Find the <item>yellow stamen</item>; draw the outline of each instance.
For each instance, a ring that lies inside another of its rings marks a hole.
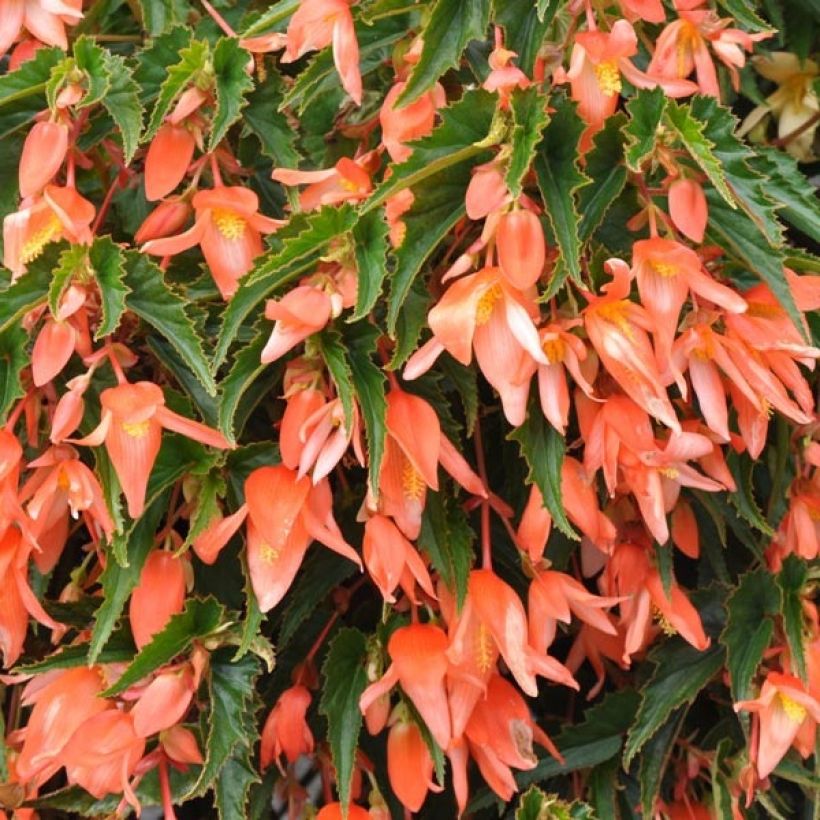
[[[609,303],[603,304],[596,308],[597,313],[605,320],[615,325],[627,336],[631,338],[632,334],[632,328],[627,315],[632,303],[627,300],[619,300]]]
[[[62,226],[60,220],[56,215],[52,214],[50,219],[45,226],[31,236],[24,244],[20,253],[20,259],[23,264],[28,264],[39,256],[47,244],[58,239],[62,232]]]
[[[659,626],[665,635],[672,636],[677,634],[677,630],[659,608],[653,606],[653,615]]]
[[[260,544],[259,551],[260,557],[265,563],[272,564],[278,560],[279,554],[279,550],[273,548],[267,543]]]
[[[694,53],[696,45],[700,37],[697,27],[688,21],[681,21],[682,24],[677,41],[676,55],[677,57],[677,70],[678,76],[682,78],[686,75],[687,64]]]
[[[805,708],[783,692],[779,692],[778,697],[782,708],[789,720],[797,724],[801,724],[805,719],[807,712]]]
[[[141,438],[147,435],[150,427],[150,419],[138,422],[122,422],[122,430],[128,435],[135,438]]]
[[[61,469],[58,473],[57,482],[58,487],[63,491],[67,491],[70,487],[70,482],[68,477],[65,471]]]
[[[566,351],[566,346],[564,341],[558,338],[547,340],[542,343],[542,349],[548,361],[552,364],[563,362]]]
[[[600,89],[604,95],[609,96],[620,93],[622,89],[622,85],[620,73],[616,60],[608,60],[600,63],[595,66],[595,72],[598,84]]]
[[[652,268],[660,277],[669,278],[676,276],[679,272],[678,266],[663,262],[654,261],[650,263]]]
[[[480,298],[476,307],[476,324],[480,326],[485,324],[489,321],[496,303],[503,295],[500,284],[496,283],[485,292]]]
[[[230,240],[237,240],[243,237],[245,229],[246,223],[245,219],[235,212],[227,209],[220,209],[218,208],[213,210],[212,215],[213,220],[221,234],[226,238]]]
[[[476,664],[481,673],[485,673],[489,671],[493,662],[493,646],[492,639],[488,630],[483,623],[479,625],[478,631],[476,636],[475,655]]]
[[[421,474],[417,471],[409,460],[405,459],[402,468],[402,485],[405,497],[410,500],[417,501],[421,499],[426,488],[426,484]]]
[[[658,472],[665,477],[673,480],[679,478],[679,471],[672,467],[668,467],[664,468],[659,468]]]

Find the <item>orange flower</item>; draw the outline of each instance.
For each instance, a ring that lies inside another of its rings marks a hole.
[[[196,145],[195,137],[189,129],[183,125],[176,125],[169,122],[162,125],[150,143],[145,160],[145,188],[146,198],[150,201],[160,200],[177,187],[184,177],[191,162]]]
[[[102,391],[100,397],[103,411],[99,426],[86,437],[73,443],[89,446],[98,446],[104,443],[127,500],[129,516],[137,519],[143,512],[148,479],[160,448],[163,428],[216,448],[224,449],[231,447],[222,434],[202,424],[186,418],[168,409],[161,388],[151,382],[125,383]]]
[[[468,586],[468,598],[464,608],[471,606],[482,624],[486,627],[510,671],[523,691],[534,698],[538,693],[536,674],[577,690],[579,686],[567,669],[559,662],[545,653],[537,650],[529,644],[526,612],[522,603],[513,589],[489,569],[471,571]]]
[[[542,226],[536,214],[527,209],[518,209],[502,215],[498,224],[496,239],[500,267],[511,285],[520,290],[526,290],[537,282],[543,272],[546,255],[546,246]]]
[[[248,477],[245,483],[246,509],[248,517],[247,532],[247,549],[249,570],[253,588],[262,611],[267,612],[279,602],[288,590],[310,544],[314,539],[362,567],[360,558],[350,545],[345,542],[333,518],[331,493],[326,478],[313,487],[307,477],[298,478],[296,472],[281,465],[256,469]]]
[[[389,730],[387,742],[387,768],[390,785],[396,796],[409,812],[419,811],[429,791],[441,791],[441,787],[436,785],[432,780],[433,762],[431,754],[418,726],[410,720],[397,717]],[[396,710],[403,710],[400,705]]]
[[[341,803],[335,802],[326,805],[320,810],[316,816],[316,820],[372,820],[367,810],[352,803],[346,807],[346,811],[343,811]]]
[[[161,202],[144,220],[134,235],[134,242],[139,245],[145,244],[149,241],[169,236],[183,229],[193,212],[189,202],[175,198],[171,198]]]
[[[449,288],[428,315],[428,321],[434,337],[421,347],[408,361],[404,373],[405,379],[414,379],[428,370],[444,349],[465,366],[470,364],[474,348],[479,367],[487,380],[500,394],[506,417],[512,425],[518,426],[524,422],[530,380],[536,363],[549,364],[542,349],[532,314],[538,310],[533,303],[509,285],[501,269],[490,267],[457,279]]]
[[[273,171],[272,179],[288,186],[304,184],[308,186],[300,195],[299,202],[302,211],[310,211],[325,205],[335,205],[346,201],[357,202],[367,197],[372,189],[370,173],[367,169],[368,157],[362,157],[357,161],[343,156],[331,169],[311,171],[301,171],[292,169],[278,168]]]
[[[670,185],[668,193],[668,202],[671,219],[676,228],[694,242],[699,243],[703,241],[705,230],[708,220],[708,206],[702,186],[694,179],[679,178]]]
[[[89,244],[92,238],[90,226],[95,214],[95,207],[71,186],[62,187],[47,184],[42,195],[18,211],[5,216],[3,227],[4,248],[3,264],[11,270],[14,280],[26,272],[26,266],[38,257],[49,243],[64,239],[75,244]]]
[[[33,126],[26,137],[22,152],[18,171],[20,196],[25,199],[39,193],[54,177],[60,169],[67,154],[69,128],[62,122],[40,121]]]
[[[312,754],[314,747],[314,739],[305,717],[311,702],[311,694],[303,685],[295,685],[282,693],[265,721],[261,737],[260,765],[263,770],[275,762],[278,768],[284,773],[280,759],[283,754],[288,763],[293,764],[304,754]]]
[[[357,105],[361,105],[362,83],[359,65],[359,52],[350,5],[351,0],[300,0],[299,7],[292,17],[287,30],[287,47],[282,62],[291,62],[311,51],[322,49],[332,44],[334,62],[343,87]]]
[[[397,81],[384,98],[379,117],[382,130],[382,142],[391,158],[396,162],[404,162],[412,153],[412,147],[405,144],[426,136],[432,132],[437,109],[446,105],[446,96],[443,88],[439,83],[409,104],[396,108],[396,102],[406,86],[406,81]]]
[[[398,389],[392,389],[387,395],[385,451],[380,473],[378,507],[383,513],[392,517],[399,528],[407,538],[414,539],[419,535],[427,488],[438,490],[437,468],[439,464],[469,492],[486,498],[486,492],[480,479],[441,431],[438,417],[431,405],[422,398]]]
[[[168,551],[155,549],[147,558],[141,572],[139,581],[132,593],[129,608],[129,620],[136,647],[141,648],[150,642],[154,636],[164,628],[172,617],[182,611],[186,592],[186,577],[185,558],[178,558]]]
[[[171,728],[183,719],[193,698],[195,686],[194,678],[190,666],[186,664],[180,669],[170,670],[157,675],[148,686],[143,689],[130,715],[133,721],[134,730],[139,737],[145,738]]]
[[[61,299],[56,318],[47,317],[38,335],[32,350],[32,380],[37,387],[45,385],[62,372],[75,350],[81,354],[90,352],[91,345],[85,308],[87,294],[83,287],[71,284]]]
[[[390,636],[387,648],[392,662],[382,678],[369,686],[361,696],[359,705],[362,713],[366,712],[370,705],[390,691],[399,682],[403,691],[412,702],[427,725],[433,737],[442,749],[447,749],[452,736],[450,714],[445,686],[445,678],[448,667],[447,653],[448,639],[443,630],[436,625],[415,623],[398,629]]]
[[[415,600],[414,587],[416,582],[432,598],[436,597],[429,574],[424,562],[413,546],[402,534],[389,518],[381,515],[376,515],[366,521],[363,545],[363,556],[368,572],[380,590],[386,602],[395,603],[394,592],[399,583],[410,600]]]
[[[332,310],[331,297],[321,288],[309,285],[301,285],[290,291],[279,300],[267,300],[264,317],[275,322],[273,331],[261,354],[261,363],[269,363],[275,361],[304,340],[323,329],[331,318]]]
[[[12,44],[20,37],[21,29],[25,29],[36,39],[48,45],[57,47],[65,51],[68,47],[65,26],[77,24],[83,17],[82,0],[7,0],[0,5],[0,56],[4,55]]]
[[[807,692],[802,682],[794,676],[775,672],[769,672],[756,699],[740,701],[734,704],[735,711],[751,711],[759,722],[758,745],[750,751],[759,776],[762,780],[771,773],[789,749],[804,726],[813,726],[820,722],[820,704],[817,699]]]
[[[196,215],[195,223],[189,230],[175,236],[149,240],[140,248],[143,252],[158,256],[171,256],[200,245],[208,267],[224,299],[229,299],[237,289],[239,281],[253,266],[253,261],[263,250],[261,235],[275,232],[284,223],[258,213],[259,204],[257,195],[249,189],[235,186],[218,186],[209,190],[200,190],[194,196],[192,202]]]

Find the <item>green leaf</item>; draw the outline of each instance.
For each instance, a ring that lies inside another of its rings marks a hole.
[[[814,188],[800,170],[795,160],[783,151],[772,148],[758,147],[751,162],[752,166],[763,176],[767,178],[765,188],[766,192],[779,206],[779,215],[815,242],[820,244],[820,208]]]
[[[248,130],[258,138],[263,154],[273,160],[275,166],[290,168],[298,166],[300,158],[295,146],[297,132],[288,121],[286,116],[279,111],[283,98],[283,82],[278,72],[268,67],[268,75],[264,83],[259,83],[247,97],[247,105],[242,112],[242,121]]]
[[[781,570],[776,579],[780,592],[780,613],[782,617],[784,631],[788,645],[793,670],[802,680],[807,681],[807,672],[804,643],[804,609],[803,602],[808,574],[808,565],[794,554],[786,556]]]
[[[367,676],[365,664],[367,655],[367,644],[365,635],[357,629],[345,628],[339,631],[330,645],[322,670],[323,684],[319,710],[328,720],[328,741],[330,745],[335,770],[340,802],[345,806],[349,804],[355,756],[362,723],[362,716],[359,706],[359,699],[367,684]]]
[[[465,432],[467,436],[471,438],[478,416],[479,407],[478,384],[476,370],[471,367],[466,367],[449,356],[439,358],[438,367],[443,373],[455,386],[462,404],[466,423]]]
[[[202,342],[190,317],[186,311],[186,302],[166,281],[162,270],[143,254],[132,250],[124,253],[126,274],[124,284],[130,291],[125,297],[126,307],[155,329],[171,343],[210,395],[215,395],[216,387],[203,349]]]
[[[58,263],[58,252],[60,247],[65,248],[65,245],[57,246],[52,245],[47,247],[45,252],[28,266],[28,271],[15,282],[8,285],[0,291],[0,333],[19,326],[22,319],[28,312],[46,301],[51,278],[51,271]]]
[[[0,78],[0,138],[6,137],[9,133],[28,122],[45,107],[46,84],[53,68],[66,58],[64,52],[57,48],[42,48],[37,50],[33,58],[21,64],[17,70],[3,74]]]
[[[798,328],[802,328],[802,315],[796,306],[783,271],[783,261],[781,252],[771,247],[755,223],[739,210],[732,210],[711,190],[707,190],[706,195],[708,204],[709,218],[707,233],[709,240],[723,249],[743,266],[752,271],[769,286],[775,296]]]
[[[541,135],[549,120],[546,98],[535,85],[523,90],[517,88],[511,96],[510,105],[513,121],[513,126],[510,138],[510,156],[505,179],[506,184],[513,198],[517,200],[521,193],[523,180],[533,161]],[[530,4],[530,15],[534,12]]]
[[[137,654],[118,680],[101,695],[104,697],[112,697],[122,692],[174,658],[187,649],[194,640],[211,634],[223,623],[225,612],[224,607],[211,597],[205,599],[189,598],[182,612],[172,617],[164,628],[151,639]]]
[[[385,447],[386,429],[385,417],[386,413],[386,378],[381,369],[373,360],[380,334],[379,329],[365,322],[360,322],[345,333],[345,342],[347,346],[350,373],[364,424],[368,454],[369,483],[373,492],[377,494],[381,465]]]
[[[179,62],[181,52],[190,44],[193,31],[189,28],[178,24],[165,33],[154,37],[147,46],[137,53],[134,76],[141,88],[141,97],[143,104],[156,100],[159,95],[161,86],[166,79],[170,68]]]
[[[389,334],[399,342],[390,366],[394,370],[410,355],[426,318],[426,309],[419,313],[422,301],[426,305],[429,295],[423,286],[419,284],[414,297],[414,282],[425,261],[449,234],[453,227],[466,213],[465,196],[473,163],[468,160],[450,168],[444,178],[432,177],[423,181],[414,188],[414,201],[410,210],[401,217],[405,227],[402,242],[395,252],[396,266],[390,277],[390,294],[387,300],[387,326]],[[418,296],[419,291],[423,291],[423,296]]]
[[[116,125],[122,141],[125,165],[129,165],[137,148],[142,128],[142,109],[140,101],[140,89],[123,57],[105,51],[105,68],[109,78],[110,86],[102,102]]]
[[[348,321],[355,322],[370,313],[380,296],[384,280],[387,275],[388,227],[381,210],[372,210],[363,216],[354,226],[352,231],[358,278],[356,306]]]
[[[558,244],[560,255],[549,291],[555,293],[568,275],[576,282],[581,282],[579,225],[580,217],[577,207],[577,192],[590,181],[579,169],[579,140],[586,126],[577,113],[575,104],[562,95],[557,95],[553,102],[554,112],[544,132],[544,137],[538,149],[535,162],[537,180],[546,206],[545,210]]]
[[[673,713],[665,723],[647,743],[640,757],[639,778],[641,795],[641,805],[644,817],[651,817],[657,800],[659,796],[664,775],[688,709],[684,707]]]
[[[728,738],[723,738],[718,742],[710,768],[712,792],[712,807],[715,813],[715,820],[731,820],[735,817],[732,807],[732,798],[729,786],[729,778],[723,773],[722,768],[732,749],[732,741]]]
[[[439,492],[429,492],[422,517],[421,530],[418,539],[418,547],[428,555],[434,567],[450,590],[456,594],[457,604],[460,609],[466,596],[468,580],[474,557],[473,547],[475,534],[463,510],[454,500]]]
[[[102,320],[94,335],[94,339],[98,340],[114,332],[118,327],[126,305],[126,298],[130,291],[123,281],[125,276],[124,257],[122,249],[107,237],[96,237],[93,244],[88,250],[88,261],[99,288],[101,297]]]
[[[225,480],[219,472],[213,471],[195,480],[192,502],[193,506],[190,516],[189,528],[182,548],[189,546],[208,526],[211,522],[221,511],[219,500],[224,497],[226,490]]]
[[[565,440],[544,418],[539,406],[532,401],[524,423],[509,434],[507,438],[518,443],[529,468],[527,484],[535,483],[540,491],[545,505],[559,529],[568,537],[578,541],[578,536],[567,518],[562,501],[562,468],[565,451]]]
[[[236,355],[228,373],[220,383],[219,414],[219,429],[232,444],[236,442],[235,418],[241,401],[247,390],[265,370],[272,370],[272,365],[261,363],[261,354],[270,334],[268,330],[263,330],[257,334],[254,340]]]
[[[551,19],[557,12],[560,5],[560,0],[536,0],[536,8],[539,20]]]
[[[772,27],[759,17],[754,11],[755,3],[748,0],[718,0],[718,4],[724,8],[732,18],[744,28],[754,32],[766,30],[770,30]]]
[[[209,80],[210,62],[210,50],[207,41],[194,40],[179,52],[180,61],[167,69],[167,75],[160,88],[159,94],[151,114],[143,139],[147,141],[153,137],[170,111],[178,96],[191,85],[203,84]]]
[[[81,102],[76,106],[80,108],[89,107],[103,101],[111,87],[111,78],[107,62],[107,51],[96,44],[92,38],[83,35],[74,42],[72,49],[76,66],[85,74],[86,82],[86,90]]]
[[[531,786],[529,790],[521,796],[515,814],[515,820],[593,820],[594,816],[591,807],[587,804],[575,801],[571,804],[559,798],[557,794],[547,794],[535,786]]]
[[[751,683],[764,654],[770,643],[774,628],[773,616],[780,611],[780,596],[772,574],[763,568],[746,574],[741,579],[739,584],[727,602],[728,620],[720,639],[727,652],[727,666],[731,680],[732,700],[737,701],[749,698]]]
[[[149,35],[155,37],[165,33],[175,26],[186,22],[191,11],[191,4],[186,0],[138,0],[142,15],[144,27]]]
[[[64,647],[40,661],[15,667],[15,673],[24,674],[39,674],[56,669],[63,669],[91,665],[95,660],[102,664],[111,663],[128,663],[133,657],[136,650],[132,639],[126,631],[121,631],[110,639],[105,647],[94,660],[90,659],[90,644],[86,643]]]
[[[316,346],[324,361],[334,384],[344,412],[344,422],[346,429],[351,430],[353,426],[355,402],[355,393],[350,366],[346,353],[346,347],[343,343],[341,334],[335,328],[329,328],[315,336]]]
[[[728,495],[729,500],[741,517],[753,527],[768,536],[773,535],[773,529],[766,520],[754,496],[754,472],[756,464],[749,456],[742,457],[733,451],[728,454],[727,462],[738,489]]]
[[[222,820],[231,820],[248,817],[247,808],[251,786],[261,781],[252,758],[252,744],[238,744],[222,766],[214,783],[214,800],[218,816]],[[254,722],[246,720],[245,727],[249,733],[246,737],[250,739],[259,734]]]
[[[504,46],[517,54],[517,65],[527,76],[532,77],[535,60],[544,41],[547,31],[552,23],[558,4],[558,0],[553,0],[549,7],[538,8],[531,0],[493,0],[493,22],[504,28]]]
[[[275,247],[258,260],[255,268],[241,281],[238,289],[225,310],[215,351],[213,365],[214,371],[223,363],[230,347],[245,320],[254,309],[277,288],[291,281],[317,263],[326,245],[340,235],[350,230],[357,219],[355,213],[348,205],[339,208],[325,207],[315,213],[294,215],[289,221],[274,237]]]
[[[245,95],[255,86],[245,69],[251,57],[249,53],[239,45],[238,40],[234,38],[221,38],[213,50],[213,67],[215,76],[216,102],[209,141],[209,150],[213,151],[223,139],[231,125],[239,119],[242,109],[248,104]]]
[[[705,123],[693,118],[691,108],[687,105],[680,105],[669,99],[666,108],[667,117],[678,137],[691,155],[726,202],[732,208],[736,207],[735,199],[727,183],[723,168],[713,152],[714,144],[704,136]]]
[[[362,206],[363,213],[376,208],[396,192],[405,188],[415,189],[420,182],[468,159],[475,158],[496,142],[496,135],[491,133],[496,107],[496,96],[480,89],[468,91],[455,103],[440,111],[441,123],[430,136],[409,143],[414,153],[404,162],[395,166],[389,179],[382,183]],[[446,183],[446,177],[438,179],[438,184]]]
[[[4,423],[14,403],[25,395],[21,380],[21,373],[29,365],[29,358],[26,351],[26,334],[22,327],[13,327],[0,331],[0,423]]]
[[[52,317],[56,319],[60,306],[60,302],[74,277],[85,274],[88,261],[88,248],[84,245],[69,245],[60,255],[58,262],[51,275],[51,281],[48,288],[48,303]]]
[[[627,103],[626,109],[629,114],[629,123],[624,131],[628,139],[626,147],[625,157],[628,168],[635,172],[640,172],[643,164],[654,150],[659,130],[667,105],[667,98],[661,87],[650,90],[639,90],[634,98]]]
[[[620,112],[607,119],[603,129],[594,136],[593,148],[586,156],[585,174],[591,179],[591,184],[582,188],[579,195],[579,210],[581,217],[579,228],[579,236],[582,242],[588,240],[603,220],[609,208],[623,190],[627,179],[627,170],[624,163],[624,128],[626,121],[624,114]]]
[[[211,654],[208,681],[211,708],[208,720],[208,732],[205,744],[205,762],[196,782],[185,795],[186,799],[207,792],[233,755],[237,755],[241,761],[243,750],[251,749],[256,741],[255,718],[257,707],[255,696],[256,681],[260,671],[258,659],[249,653],[237,661],[232,660],[232,650],[228,647],[223,647]],[[225,815],[225,820],[229,817],[245,817],[244,810],[237,813]],[[247,791],[243,788],[239,797],[244,800]],[[247,773],[240,778],[240,783],[246,783]],[[232,765],[226,773],[236,773]],[[229,784],[221,783],[220,788],[224,790]],[[228,795],[223,795],[222,799],[226,804]]]
[[[149,505],[130,533],[127,544],[127,561],[125,567],[115,560],[107,561],[100,579],[103,594],[100,605],[95,614],[95,621],[88,650],[88,664],[95,663],[107,645],[132,590],[136,587],[145,561],[154,544],[154,539],[160,520],[166,511],[167,495],[157,499]]]
[[[429,18],[422,31],[423,45],[421,54],[398,101],[398,105],[407,105],[431,88],[448,69],[458,66],[464,49],[471,40],[483,40],[489,23],[490,0],[436,0]]]
[[[703,137],[711,143],[712,150],[735,200],[745,214],[770,245],[779,247],[783,242],[782,228],[777,219],[775,203],[767,196],[767,179],[750,166],[754,154],[735,134],[738,123],[736,118],[728,108],[722,107],[714,97],[697,96],[688,104],[693,118],[703,123]],[[709,214],[711,222],[713,212],[710,206]]]
[[[650,654],[650,659],[656,664],[651,678],[641,692],[641,702],[633,723],[629,730],[624,753],[624,765],[629,766],[635,757],[666,721],[674,711],[685,704],[691,704],[697,695],[723,666],[725,655],[723,648],[718,645],[701,653],[678,637],[668,641]]]

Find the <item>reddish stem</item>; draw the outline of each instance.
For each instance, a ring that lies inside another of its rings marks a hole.
[[[492,569],[492,562],[490,532],[490,506],[489,499],[482,499],[481,506],[481,529],[482,563],[483,569]],[[480,425],[480,420],[477,419],[474,430],[474,442],[478,472],[485,488],[489,493],[489,487],[486,469],[486,464]]]

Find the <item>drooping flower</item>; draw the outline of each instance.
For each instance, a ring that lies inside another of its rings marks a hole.
[[[294,764],[302,754],[312,754],[314,747],[314,739],[305,717],[311,702],[311,695],[307,688],[302,685],[294,685],[282,693],[268,716],[262,729],[260,759],[261,768],[266,770],[273,762],[283,771],[281,760],[283,754],[288,764]]]
[[[186,590],[186,576],[185,559],[165,550],[154,550],[147,558],[141,572],[138,584],[132,592],[129,608],[129,620],[136,647],[141,648],[150,642],[153,637],[165,627],[173,615],[179,614],[183,608]]]
[[[170,728],[180,722],[186,714],[193,698],[195,686],[194,676],[189,664],[183,664],[181,668],[173,669],[158,674],[140,694],[130,714],[135,732],[139,737],[146,738]]]
[[[150,143],[145,161],[145,189],[146,197],[150,202],[161,199],[173,191],[183,179],[188,169],[196,146],[195,137],[185,125],[178,125],[168,122],[161,126]]]
[[[419,812],[429,790],[440,791],[441,787],[435,785],[432,779],[433,761],[427,745],[417,725],[409,719],[395,716],[387,737],[387,768],[390,785],[397,798],[409,812]],[[400,714],[403,708],[399,706],[397,710]]]
[[[411,156],[412,150],[408,143],[426,136],[433,130],[437,110],[447,104],[443,87],[438,83],[409,104],[397,106],[397,102],[406,86],[406,82],[400,81],[395,83],[385,97],[379,116],[382,132],[382,142],[391,158],[394,162],[403,162]]]
[[[45,44],[67,50],[68,45],[65,27],[75,25],[83,18],[82,0],[6,0],[0,7],[0,56],[4,55],[15,41],[20,37],[23,30],[28,32],[35,38]]]
[[[708,219],[708,206],[702,186],[696,180],[689,178],[679,178],[672,182],[668,191],[668,201],[671,220],[676,228],[692,241],[698,243],[702,243]]]
[[[163,428],[216,448],[223,449],[231,447],[223,435],[201,423],[186,418],[166,408],[164,395],[160,387],[152,383],[144,382],[126,383],[102,391],[100,398],[103,412],[99,426],[90,435],[73,443],[89,446],[98,446],[104,443],[126,498],[129,515],[137,519],[143,512],[148,479],[160,448]]]
[[[46,185],[50,183],[61,167],[67,154],[69,130],[67,124],[60,122],[43,120],[35,124],[28,133],[24,143],[18,171],[20,196],[24,199],[40,193]]]
[[[369,157],[365,156],[355,160],[345,157],[338,160],[334,167],[323,170],[309,171],[281,168],[274,169],[272,179],[288,186],[306,184],[307,188],[299,196],[300,209],[304,211],[310,211],[325,205],[333,205],[348,201],[357,202],[367,197],[373,188],[369,168]]]
[[[141,248],[142,252],[157,256],[171,256],[200,245],[208,267],[223,298],[227,300],[234,294],[242,277],[252,268],[254,259],[263,251],[261,235],[275,232],[284,222],[260,214],[258,196],[251,189],[235,186],[218,186],[212,189],[197,191],[192,201],[196,216],[194,225],[179,235],[149,240]]]
[[[546,246],[543,230],[537,215],[528,209],[518,209],[502,215],[499,220],[496,235],[496,241],[500,267],[509,282],[513,287],[523,291],[535,284],[543,273],[546,255]]]

